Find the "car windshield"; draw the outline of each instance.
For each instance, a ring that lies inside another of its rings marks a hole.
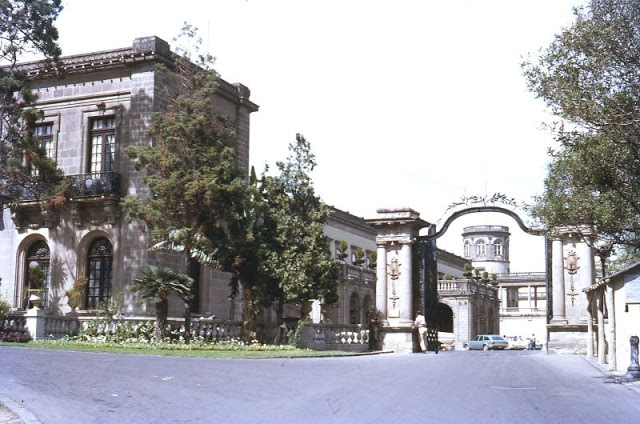
[[[500,341],[504,341],[504,339],[500,336],[492,336],[492,339],[495,340]]]

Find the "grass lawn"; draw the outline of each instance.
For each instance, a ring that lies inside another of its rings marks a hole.
[[[316,351],[308,349],[298,349],[287,346],[254,346],[222,345],[210,345],[194,344],[190,345],[176,344],[128,344],[106,343],[96,343],[58,340],[47,341],[33,341],[25,343],[13,343],[1,342],[0,346],[73,351],[128,354],[194,357],[229,358],[271,358],[294,357],[311,357],[352,356],[360,354],[355,352],[331,351]]]

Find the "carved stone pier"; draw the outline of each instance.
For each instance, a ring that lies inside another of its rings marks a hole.
[[[377,264],[376,307],[383,316],[383,326],[381,334],[383,350],[392,350],[399,353],[410,353],[414,351],[414,332],[412,327],[417,307],[417,295],[413,292],[419,289],[413,284],[416,271],[414,264],[414,250],[420,229],[431,225],[419,217],[419,213],[409,208],[400,208],[396,209],[378,209],[376,218],[366,220],[377,229]]]
[[[593,325],[591,314],[592,307],[588,298],[583,294],[583,290],[593,285],[595,281],[595,270],[593,246],[593,233],[587,228],[582,227],[574,229],[564,228],[558,229],[556,237],[552,242],[552,311],[553,315],[547,327],[548,333],[548,348],[569,349],[576,351],[589,351],[592,347],[591,335],[589,329]]]

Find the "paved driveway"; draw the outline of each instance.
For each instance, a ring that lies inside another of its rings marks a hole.
[[[614,382],[581,357],[548,355],[540,352],[483,351],[403,355],[391,354],[342,358],[268,359],[220,359],[180,358],[52,351],[7,347],[0,347],[0,399],[11,399],[26,408],[42,423],[428,423],[488,422],[501,423],[637,423],[640,416],[640,395],[627,386]]]

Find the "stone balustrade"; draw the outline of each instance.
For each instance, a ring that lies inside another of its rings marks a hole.
[[[498,297],[498,288],[490,284],[471,280],[438,280],[438,292],[442,295],[467,294],[477,294],[485,296],[491,299]]]
[[[60,338],[66,335],[72,334],[78,330],[80,322],[75,317],[69,316],[54,316],[44,315],[44,334],[51,338]]]
[[[86,316],[71,314],[64,316],[45,315],[42,310],[31,309],[31,314],[22,312],[18,313],[7,320],[0,322],[0,328],[26,335],[30,335],[32,339],[56,339],[76,333],[80,329],[85,330],[95,323],[100,323],[95,330],[98,336],[116,335],[121,327],[125,325],[134,333],[143,326],[147,326],[154,321],[153,317],[142,316],[138,317],[123,316],[114,318],[108,322],[99,320],[96,316]],[[325,323],[314,324],[310,323],[303,328],[302,339],[302,347],[317,350],[363,351],[369,350],[369,326],[360,324],[348,325]],[[242,322],[203,318],[193,318],[191,322],[191,331],[192,337],[208,342],[227,341],[240,339],[242,335]],[[169,333],[184,333],[184,320],[176,318],[169,318],[167,324]],[[271,330],[276,330],[275,324],[266,324],[261,326],[257,331],[265,333]]]
[[[505,316],[546,316],[546,308],[526,307],[504,307],[500,309],[500,315]]]
[[[0,321],[0,329],[4,329],[5,331],[16,332],[21,334],[25,334],[27,330],[26,327],[26,319],[24,315],[20,314],[21,315],[12,315],[9,319]]]
[[[369,269],[363,266],[355,265],[344,262],[342,264],[342,278],[356,283],[365,284],[375,284],[376,275],[375,274],[375,270]]]
[[[241,338],[242,332],[242,321],[229,321],[216,319],[192,318],[190,330],[192,338],[198,338],[206,342],[223,341],[228,341]],[[129,326],[133,332],[144,326],[154,322],[154,317],[118,317],[107,323],[102,322],[97,330],[100,335],[115,334],[120,326],[125,325]],[[175,333],[184,334],[184,319],[170,318],[167,321],[167,333]],[[80,327],[84,329],[88,328],[91,322],[98,318],[92,317],[77,317],[76,319]]]
[[[303,347],[317,350],[365,351],[369,349],[369,329],[367,325],[356,324],[352,325],[342,325],[327,323],[310,323],[303,328],[302,343]]]
[[[80,329],[85,330],[95,323],[100,323],[95,330],[98,336],[116,335],[121,327],[125,325],[134,333],[143,326],[147,326],[154,321],[153,317],[142,316],[138,317],[123,316],[114,318],[108,322],[100,321],[97,317],[72,314],[64,316],[45,315],[42,310],[31,309],[32,314],[21,312],[4,321],[0,322],[0,328],[29,336],[33,339],[56,339],[76,333]],[[303,328],[302,347],[319,350],[365,351],[369,349],[369,329],[367,325],[310,324]],[[242,322],[204,318],[193,318],[191,322],[191,330],[192,338],[197,338],[206,342],[228,341],[241,339],[242,334]],[[170,318],[167,322],[167,332],[184,334],[184,320],[177,318]],[[271,331],[275,334],[275,324],[266,324],[260,326],[257,332],[265,334]]]

